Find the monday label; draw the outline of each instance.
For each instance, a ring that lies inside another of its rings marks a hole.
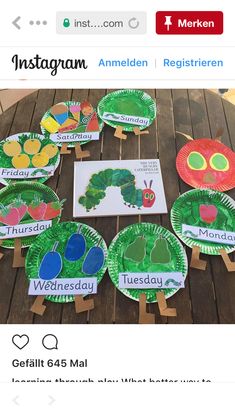
[[[182,227],[182,233],[183,235],[193,239],[206,241],[218,243],[222,244],[235,245],[235,232],[230,231],[226,231],[208,228],[193,226],[185,224],[183,224]]]
[[[73,133],[60,133],[52,134],[50,135],[50,139],[54,142],[64,143],[69,142],[74,142],[95,140],[99,140],[99,135],[101,134],[97,131],[95,131],[93,132]]]
[[[55,166],[46,166],[48,167],[38,168],[17,169],[11,168],[12,169],[4,168],[0,168],[0,178],[18,179],[33,178],[40,178],[46,176],[53,176],[55,171]]]
[[[16,226],[1,226],[0,229],[0,239],[8,239],[22,237],[37,235],[49,228],[52,224],[52,223],[51,219],[50,221],[41,221],[32,223],[15,225]]]
[[[180,288],[184,288],[184,278],[182,272],[149,272],[143,273],[137,272],[139,273],[133,272],[120,272],[119,275],[119,288],[130,289],[153,289]]]
[[[114,113],[104,112],[103,117],[104,119],[113,121],[125,123],[127,124],[138,125],[142,126],[149,125],[150,121],[149,118],[146,118],[138,116],[133,116],[129,115],[121,114]]]
[[[29,295],[72,295],[97,294],[97,277],[88,277],[86,278],[62,278],[50,280],[35,279],[31,279],[28,292]]]

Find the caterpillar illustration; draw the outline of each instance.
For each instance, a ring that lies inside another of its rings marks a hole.
[[[155,193],[151,188],[153,180],[151,180],[148,188],[146,180],[144,182],[146,189],[137,189],[135,185],[136,182],[135,177],[129,170],[125,169],[106,169],[96,174],[92,175],[88,184],[85,195],[79,198],[79,203],[85,207],[87,211],[94,209],[99,205],[101,201],[106,195],[106,191],[107,187],[112,186],[120,187],[121,194],[123,198],[125,204],[133,208],[138,207],[139,210],[141,206],[146,207],[152,207],[154,203],[156,198]]]
[[[38,169],[37,169],[32,172],[32,176],[35,176],[36,174],[41,173],[43,175],[48,175],[48,171],[41,168],[40,168]]]
[[[189,230],[185,230],[187,231],[184,231],[184,235],[189,236],[191,236],[192,238],[196,238],[199,236],[195,234],[191,231]]]
[[[177,281],[173,279],[169,279],[167,280],[166,280],[165,284],[166,286],[170,285],[171,282],[172,284],[172,285],[176,286],[180,286],[181,284],[181,282],[177,282]]]

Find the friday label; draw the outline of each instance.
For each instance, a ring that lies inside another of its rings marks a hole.
[[[119,274],[119,288],[134,289],[153,289],[180,288],[184,288],[184,278],[182,272],[148,272],[144,273],[144,272],[140,273],[132,272],[123,272]]]
[[[18,179],[33,178],[38,178],[46,176],[52,176],[54,175],[55,167],[53,166],[46,166],[48,167],[38,168],[17,169],[11,168],[12,169],[4,168],[0,168],[0,178]]]
[[[32,279],[31,278],[28,293],[30,295],[76,295],[97,294],[97,277],[90,277],[88,278],[62,278],[50,280]]]
[[[104,112],[103,117],[104,119],[113,121],[125,123],[127,124],[145,126],[149,125],[149,118],[139,117],[141,116],[136,116],[121,114],[114,113]]]
[[[196,240],[200,240],[218,243],[222,244],[235,245],[235,232],[230,231],[226,231],[194,226],[183,224],[182,225],[182,233],[183,235]]]
[[[52,223],[51,219],[50,221],[42,221],[25,224],[19,224],[15,226],[1,226],[0,229],[0,239],[8,239],[22,237],[37,235],[49,228],[52,224]]]
[[[95,140],[99,140],[99,134],[98,130],[93,132],[73,133],[60,133],[52,134],[51,133],[50,138],[53,142],[57,142],[61,143],[65,142],[74,142]]]

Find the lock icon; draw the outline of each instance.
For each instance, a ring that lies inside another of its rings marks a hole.
[[[67,18],[65,18],[63,22],[63,26],[66,28],[68,28],[70,25],[70,20]]]

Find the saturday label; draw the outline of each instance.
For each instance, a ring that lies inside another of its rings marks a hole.
[[[30,236],[37,235],[49,228],[52,224],[52,223],[51,219],[50,221],[43,221],[35,222],[27,224],[21,224],[14,226],[1,226],[0,229],[0,239],[9,239],[13,238]]]
[[[12,169],[4,168],[0,168],[0,178],[18,179],[21,178],[38,178],[46,176],[52,176],[54,175],[55,167],[53,166],[46,166],[48,167],[38,168],[17,169],[11,168]]]
[[[90,277],[88,278],[65,278],[49,280],[35,279],[30,280],[30,283],[28,293],[30,295],[72,295],[97,294],[97,277]]]
[[[194,226],[183,224],[182,227],[182,234],[188,237],[193,239],[206,241],[218,243],[222,244],[235,245],[235,232],[226,231],[207,228]]]
[[[50,139],[54,142],[61,142],[59,143],[66,142],[76,142],[88,140],[99,140],[99,134],[101,134],[97,131],[93,131],[95,132],[74,133],[60,133],[52,134],[50,135]]]
[[[121,114],[114,113],[104,112],[103,117],[104,119],[113,121],[125,123],[135,125],[149,125],[149,118],[146,118],[137,116],[133,116],[129,115]]]
[[[119,288],[134,289],[153,289],[180,288],[184,288],[184,278],[182,272],[163,272],[165,273],[157,272],[136,273],[128,272],[119,273]]]

